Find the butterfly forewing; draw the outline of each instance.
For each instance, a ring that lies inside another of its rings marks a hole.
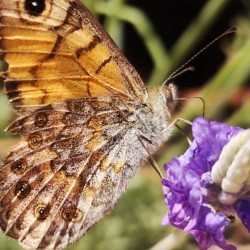
[[[45,104],[49,104],[59,100],[117,94],[126,97],[144,99],[146,94],[146,89],[142,81],[137,73],[120,52],[118,48],[101,27],[97,21],[83,5],[77,0],[58,0],[54,1],[50,0],[44,0],[38,1],[39,8],[36,11],[30,6],[37,1],[25,0],[2,0],[0,4],[0,33],[1,39],[0,50],[2,53],[2,58],[9,64],[9,68],[6,74],[5,89],[11,103],[16,108],[27,105]]]

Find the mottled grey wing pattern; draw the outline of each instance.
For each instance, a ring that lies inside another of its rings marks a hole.
[[[5,234],[19,240],[25,246],[35,248],[62,248],[75,241],[100,219],[111,210],[125,188],[128,181],[138,168],[145,156],[144,150],[141,146],[137,136],[138,131],[133,128],[137,120],[132,121],[134,115],[126,108],[130,103],[125,104],[118,98],[113,97],[104,99],[88,98],[81,100],[71,100],[50,105],[37,110],[31,115],[20,118],[9,127],[9,131],[22,134],[23,138],[21,143],[1,162],[0,179],[0,225]]]

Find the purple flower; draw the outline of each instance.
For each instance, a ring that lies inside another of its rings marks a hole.
[[[165,170],[168,178],[162,180],[165,202],[168,207],[168,212],[164,218],[162,223],[165,225],[170,224],[178,228],[191,233],[200,246],[200,249],[205,250],[214,245],[226,250],[234,250],[236,247],[227,243],[224,237],[224,229],[231,222],[224,213],[226,211],[236,211],[244,224],[250,226],[250,217],[246,212],[250,206],[250,202],[242,201],[237,201],[234,205],[228,206],[218,205],[218,190],[216,190],[210,174],[213,166],[218,159],[223,148],[230,140],[234,136],[243,129],[235,127],[231,127],[214,121],[211,122],[201,116],[193,121],[192,130],[194,139],[192,145],[182,156],[173,158],[170,163],[165,164]]]

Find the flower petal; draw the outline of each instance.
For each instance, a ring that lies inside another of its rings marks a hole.
[[[210,204],[208,204],[209,200],[207,188],[212,185],[211,176],[211,169],[219,157],[221,151],[228,141],[242,129],[236,127],[232,127],[216,122],[209,122],[206,118],[200,117],[194,120],[192,127],[192,132],[194,137],[194,141],[186,152],[180,157],[175,157],[168,163],[164,167],[168,178],[162,180],[165,202],[169,209],[167,214],[162,221],[164,225],[169,224],[191,233],[199,244],[202,250],[208,249],[210,246],[215,245],[227,250],[232,250],[236,249],[234,246],[227,244],[223,234],[225,227],[230,223],[225,215],[221,213],[216,213]]]

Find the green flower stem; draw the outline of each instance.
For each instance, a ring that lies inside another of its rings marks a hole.
[[[104,23],[104,26],[106,30],[109,34],[114,40],[119,47],[123,50],[125,38],[124,40],[124,22],[118,17],[112,15],[110,16],[106,16]],[[108,1],[107,4],[109,4],[112,9],[112,12],[116,13],[120,13],[121,12],[124,5],[125,0],[111,0],[113,1]]]
[[[9,104],[8,106],[7,99],[6,95],[1,92],[0,93],[0,138],[6,136],[6,133],[4,132],[3,131],[5,127],[6,127],[11,115],[11,109]]]
[[[250,108],[250,100],[248,100],[236,111],[235,112],[229,119],[227,119],[226,123],[228,124],[235,125],[247,128],[249,128],[250,120],[249,112]]]
[[[206,104],[205,114],[210,120],[211,118],[220,120],[222,118],[221,115],[231,96],[240,86],[242,86],[247,79],[250,75],[250,41],[246,41],[238,51],[234,53],[221,70],[216,74],[214,78],[209,81],[203,88],[201,92],[197,95],[202,97]],[[200,105],[197,105],[197,101],[193,100],[194,101],[189,101],[182,111],[182,112],[177,115],[186,119],[191,120],[196,116],[201,114],[201,109]]]
[[[151,248],[148,250],[171,250],[179,248],[181,249],[186,241],[190,238],[188,234],[187,233],[180,230],[173,230],[173,232],[166,237],[160,241],[155,245]]]

